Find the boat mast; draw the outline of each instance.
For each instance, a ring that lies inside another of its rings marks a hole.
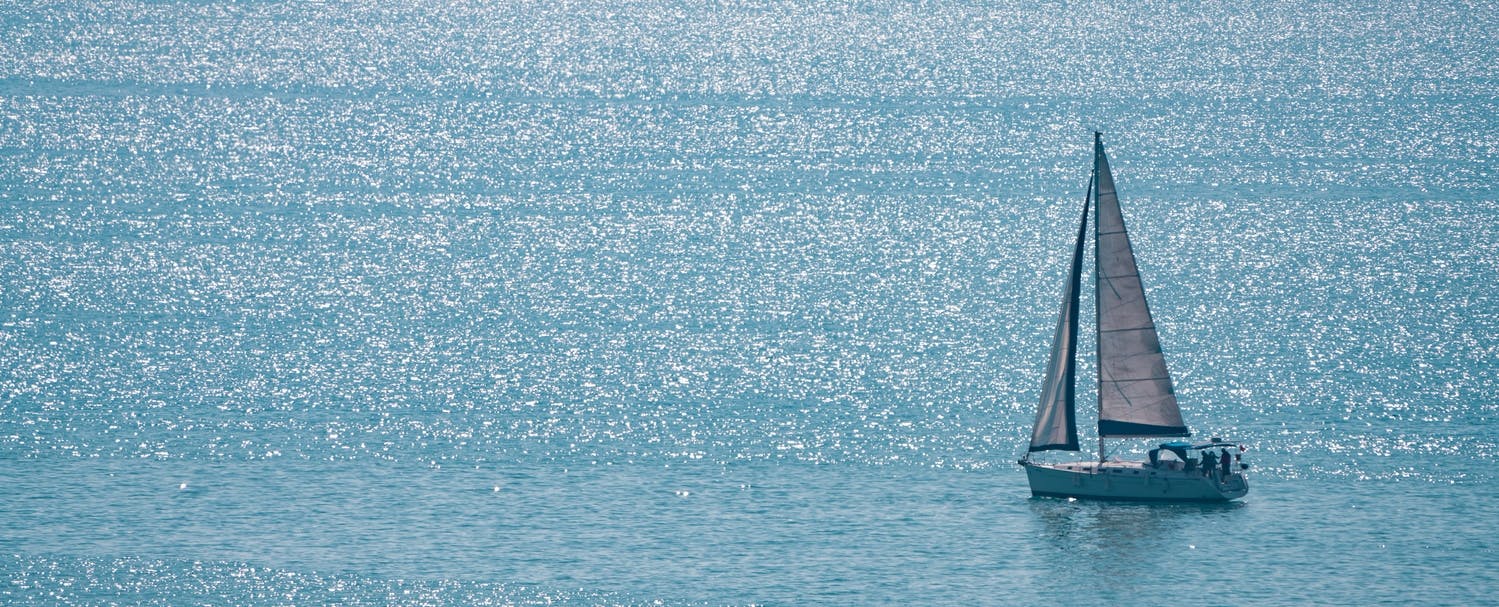
[[[1094,275],[1095,279],[1095,343],[1097,374],[1097,419],[1102,420],[1103,410],[1103,369],[1102,348],[1098,345],[1102,339],[1101,324],[1101,298],[1096,296],[1096,284],[1101,274],[1099,259],[1100,248],[1099,244],[1100,240],[1095,233]],[[1099,160],[1102,153],[1101,132],[1095,130],[1094,161],[1093,172],[1091,180],[1093,189],[1091,193],[1094,200],[1099,200],[1100,188],[1098,176],[1100,164]],[[1100,427],[1098,438],[1098,462],[1103,463],[1106,457],[1104,436]],[[1098,231],[1099,205],[1095,205],[1094,230]]]

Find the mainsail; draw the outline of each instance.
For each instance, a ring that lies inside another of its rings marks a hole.
[[[1190,432],[1183,423],[1154,323],[1148,307],[1100,134],[1095,134],[1095,157],[1094,196],[1096,208],[1095,231],[1099,422],[1099,437],[1189,436]]]
[[[1077,339],[1081,268],[1092,190],[1091,183],[1079,226],[1071,265],[1065,287],[1043,390],[1043,395],[1034,426],[1029,451],[1060,450],[1079,450],[1075,416],[1076,343]]]

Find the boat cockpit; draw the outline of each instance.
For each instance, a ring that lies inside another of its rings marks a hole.
[[[1242,443],[1214,437],[1209,442],[1194,444],[1183,441],[1173,441],[1164,443],[1148,451],[1149,467],[1189,471],[1202,470],[1204,474],[1217,474],[1226,476],[1236,471],[1247,470],[1248,464],[1242,461],[1242,455],[1246,448]]]

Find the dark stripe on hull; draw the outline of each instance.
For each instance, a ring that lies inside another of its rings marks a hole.
[[[1042,492],[1032,491],[1033,497],[1063,498],[1071,498],[1101,501],[1154,503],[1228,503],[1237,498],[1177,498],[1163,497],[1159,498],[1141,497],[1112,497],[1063,493]]]

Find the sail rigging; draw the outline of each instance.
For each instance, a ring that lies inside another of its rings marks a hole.
[[[1079,450],[1075,402],[1081,273],[1090,208],[1094,214],[1095,295],[1098,377],[1098,424],[1099,438],[1175,436],[1191,435],[1183,422],[1125,226],[1108,160],[1099,133],[1095,133],[1094,168],[1080,221],[1061,304],[1029,451]]]
[[[1164,502],[1225,502],[1243,497],[1249,491],[1243,463],[1230,468],[1229,447],[1243,448],[1235,442],[1218,439],[1195,445],[1173,439],[1149,451],[1149,462],[1107,457],[1106,438],[1191,436],[1181,416],[1125,224],[1101,134],[1095,133],[1093,170],[1076,235],[1028,452],[1017,463],[1025,469],[1033,496]],[[1099,458],[1092,462],[1048,463],[1031,460],[1034,452],[1052,450],[1080,450],[1076,419],[1076,387],[1082,268],[1092,211],[1095,295]],[[1201,465],[1189,453],[1197,449],[1205,453],[1221,448],[1216,464],[1209,466],[1206,454]]]

